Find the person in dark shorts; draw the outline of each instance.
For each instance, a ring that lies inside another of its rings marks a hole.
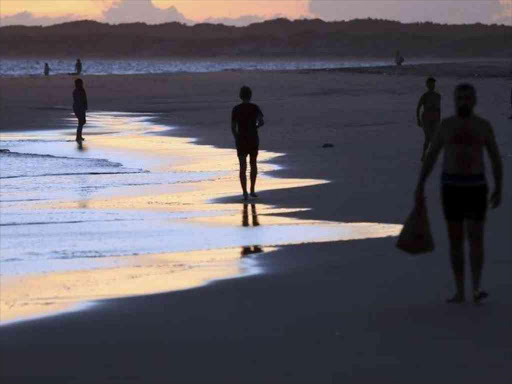
[[[261,110],[257,105],[250,102],[252,97],[252,91],[248,86],[243,86],[240,90],[240,96],[242,103],[234,107],[232,111],[232,122],[231,126],[233,135],[235,140],[240,167],[240,181],[243,193],[244,200],[248,199],[246,172],[247,168],[247,156],[249,156],[251,169],[250,172],[250,196],[257,197],[255,189],[257,174],[257,159],[259,147],[259,142],[258,129],[264,125],[263,114]]]
[[[425,138],[421,160],[423,161],[427,151],[438,127],[440,122],[441,112],[441,95],[435,91],[436,80],[430,76],[426,81],[426,85],[429,90],[420,97],[416,111],[417,122],[418,126],[422,128],[424,132]],[[420,119],[420,111],[423,106],[423,111]]]
[[[490,200],[491,208],[497,208],[501,202],[503,173],[502,162],[492,127],[489,122],[473,113],[473,109],[476,103],[476,91],[471,84],[461,84],[456,87],[454,94],[456,110],[456,115],[443,120],[424,161],[416,191],[416,204],[424,204],[424,185],[434,166],[440,152],[444,149],[443,170],[441,182],[442,205],[447,224],[450,243],[450,251],[452,268],[456,285],[456,294],[446,302],[453,303],[461,303],[465,301],[464,278],[464,237],[468,236],[473,288],[473,301],[477,303],[489,296],[487,292],[480,290],[480,286],[484,257],[484,227],[488,202],[488,188],[484,170],[484,150],[486,150],[491,161],[495,185]]]
[[[73,92],[73,109],[74,113],[78,120],[78,124],[76,136],[76,141],[80,143],[85,139],[82,136],[82,131],[83,127],[86,123],[86,112],[88,109],[87,95],[83,85],[83,79],[75,79],[75,88]]]

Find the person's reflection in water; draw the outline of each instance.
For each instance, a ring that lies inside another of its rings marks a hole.
[[[263,251],[262,247],[258,246],[249,246],[245,247],[242,247],[241,254],[241,258],[249,256],[253,254],[262,253]]]
[[[248,204],[244,204],[243,206],[242,221],[242,226],[246,227],[250,226],[249,223],[249,219]],[[252,226],[260,226],[257,213],[256,208],[256,204],[251,204],[251,206]]]
[[[248,246],[242,247],[241,254],[241,258],[248,256],[252,254],[262,253],[263,251],[261,246],[255,245],[257,246]],[[248,204],[243,204],[242,221],[242,227],[250,227],[249,218],[249,213]],[[251,208],[252,226],[255,227],[260,225],[257,213],[255,204],[251,204]]]
[[[83,152],[87,150],[86,147],[83,146],[83,142],[82,141],[78,141],[77,143],[77,147],[78,151]]]

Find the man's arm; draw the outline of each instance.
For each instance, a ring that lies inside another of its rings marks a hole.
[[[234,140],[237,140],[238,134],[237,129],[237,125],[236,121],[232,121],[231,126],[232,133],[234,138],[236,139]]]
[[[424,96],[422,95],[419,100],[418,103],[416,111],[417,123],[419,127],[422,127],[422,123],[420,117],[420,112],[422,105],[423,107],[424,101]]]
[[[431,144],[426,157],[423,163],[419,179],[416,190],[416,198],[417,202],[423,201],[424,196],[424,189],[425,183],[427,179],[431,173],[439,155],[444,145],[444,141],[442,133],[442,126],[437,131]]]
[[[87,112],[88,109],[88,103],[86,91],[84,89],[83,93],[83,97],[84,107]]]
[[[485,146],[488,152],[492,167],[495,184],[494,190],[491,196],[491,207],[496,208],[501,202],[503,179],[503,166],[502,161],[496,141],[492,126],[489,125],[488,130],[486,137]]]
[[[261,111],[260,111],[257,117],[257,128],[259,128],[263,126],[265,124],[263,116],[263,112],[262,114]]]

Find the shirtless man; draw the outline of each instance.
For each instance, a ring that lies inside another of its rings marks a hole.
[[[76,142],[81,143],[84,139],[82,136],[82,131],[83,127],[86,123],[86,112],[88,109],[88,104],[86,92],[83,86],[83,79],[75,79],[75,88],[73,92],[73,110],[78,120],[78,125],[76,135]]]
[[[488,187],[484,173],[484,149],[487,150],[492,165],[495,187],[490,199],[491,208],[496,208],[501,203],[503,171],[501,159],[492,128],[489,122],[473,113],[473,109],[476,103],[476,91],[471,84],[461,84],[456,87],[454,94],[456,110],[456,115],[443,120],[424,161],[416,191],[416,204],[421,205],[424,201],[424,185],[434,166],[440,152],[444,149],[443,170],[441,182],[443,211],[447,222],[452,268],[456,285],[456,295],[446,301],[450,303],[461,303],[465,301],[464,280],[464,238],[467,233],[469,243],[473,290],[473,300],[476,304],[489,295],[480,289],[480,285],[484,256],[484,225],[486,216]]]
[[[250,190],[250,196],[257,197],[255,189],[257,174],[257,159],[259,147],[259,142],[258,129],[264,125],[263,114],[258,106],[250,102],[252,95],[251,89],[244,85],[240,90],[240,96],[242,103],[234,107],[232,111],[232,120],[231,129],[235,140],[240,167],[240,172],[239,174],[244,200],[248,199],[246,174],[247,166],[247,155],[250,159],[250,179],[251,183]]]
[[[416,111],[417,123],[419,127],[423,128],[425,138],[421,160],[423,161],[432,139],[439,124],[441,112],[441,95],[435,91],[435,86],[436,80],[430,76],[426,81],[426,85],[429,90],[423,94],[419,100]],[[420,111],[423,106],[423,112],[420,119]]]

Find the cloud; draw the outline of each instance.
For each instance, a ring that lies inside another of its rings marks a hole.
[[[458,24],[479,22],[487,24],[502,22],[511,23],[504,12],[510,0],[420,0],[330,0],[310,0],[309,9],[312,14],[325,20],[348,20],[358,18],[374,18],[396,20],[403,22],[422,22],[427,21]]]
[[[232,26],[246,26],[254,23],[258,23],[262,22],[266,20],[282,18],[286,18],[288,16],[281,14],[275,14],[269,17],[254,15],[243,15],[235,18],[223,17],[214,18],[212,17],[207,18],[202,21],[204,23],[218,24],[222,24]],[[302,16],[301,19],[309,18],[307,16]]]
[[[170,22],[175,22],[189,23],[189,20],[173,6],[164,9],[154,6],[151,0],[139,0],[135,1],[129,0],[120,0],[112,5],[112,7],[103,12],[104,21],[114,24],[124,23],[143,22],[150,24],[158,24]]]
[[[221,18],[223,17],[215,18],[211,17],[207,18],[202,21],[204,23],[218,24],[222,24],[232,26],[245,26],[250,24],[264,21],[266,18],[261,16],[253,15],[243,15],[236,18]]]
[[[16,25],[37,26],[45,26],[67,22],[73,21],[78,19],[77,17],[72,15],[68,15],[57,17],[35,16],[30,12],[26,11],[12,15],[0,17],[0,26]]]

